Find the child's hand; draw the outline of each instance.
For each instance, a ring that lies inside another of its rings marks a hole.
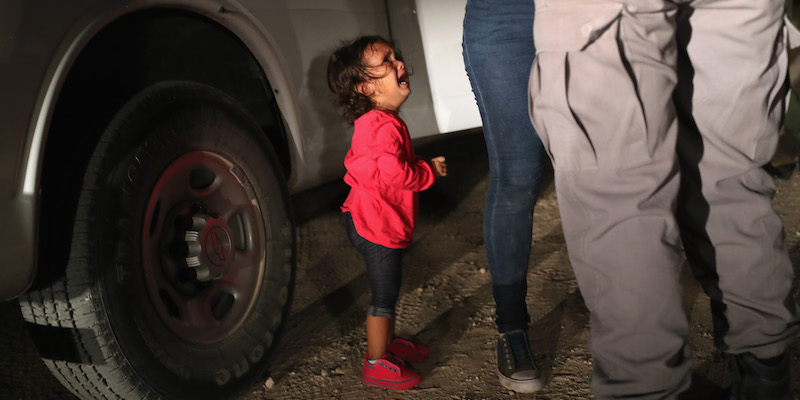
[[[438,175],[443,177],[447,175],[447,165],[444,156],[439,156],[432,159],[431,160],[432,163]]]

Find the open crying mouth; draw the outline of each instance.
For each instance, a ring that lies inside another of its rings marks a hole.
[[[398,78],[398,83],[402,86],[408,86],[409,84],[409,78],[407,74],[404,74]]]

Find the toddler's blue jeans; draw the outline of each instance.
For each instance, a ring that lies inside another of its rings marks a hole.
[[[360,236],[355,228],[351,214],[348,212],[344,214],[347,233],[354,248],[360,252],[364,258],[371,289],[372,297],[367,313],[371,316],[390,318],[395,318],[395,308],[399,295],[399,290],[402,278],[401,249],[393,249],[369,241]]]

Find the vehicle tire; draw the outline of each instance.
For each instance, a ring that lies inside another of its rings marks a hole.
[[[295,243],[291,207],[284,178],[268,140],[254,121],[235,101],[214,89],[191,82],[162,83],[137,95],[115,116],[96,147],[84,177],[65,275],[49,287],[30,292],[20,300],[24,318],[31,324],[31,333],[46,365],[71,392],[82,399],[220,399],[238,396],[264,375],[268,350],[272,349],[288,311],[294,277]]]

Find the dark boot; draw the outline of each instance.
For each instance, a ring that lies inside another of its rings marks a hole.
[[[767,359],[759,359],[750,353],[737,354],[733,356],[734,381],[730,391],[730,400],[791,400],[789,355],[785,352],[781,355]]]

